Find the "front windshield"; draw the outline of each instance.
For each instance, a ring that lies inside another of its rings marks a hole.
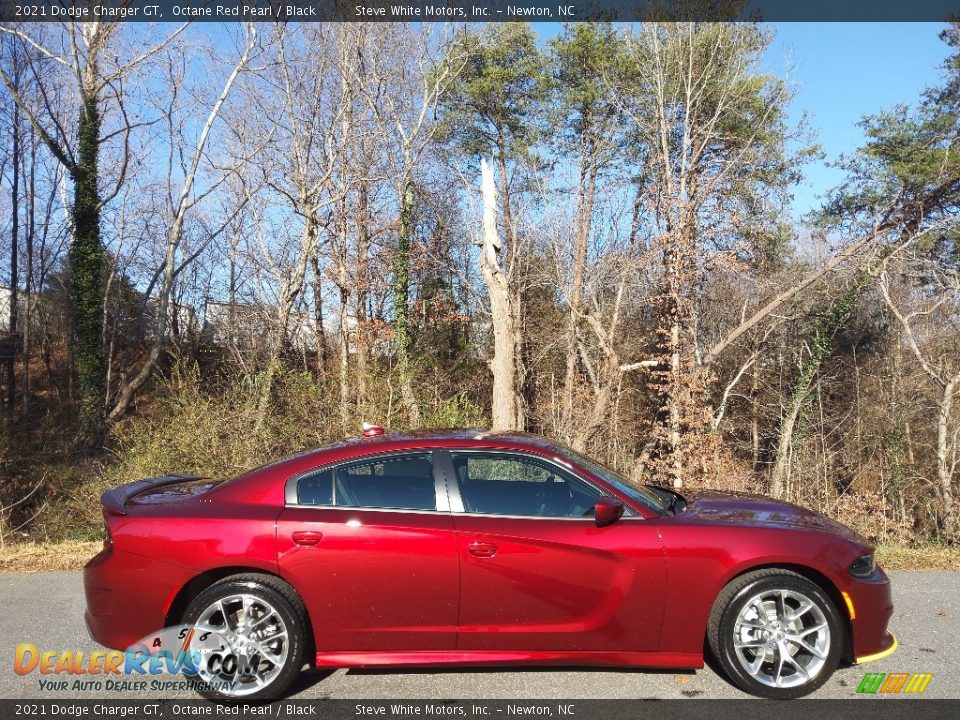
[[[664,514],[667,510],[667,503],[659,496],[646,488],[633,485],[626,477],[616,471],[601,464],[567,447],[561,447],[562,454],[611,485],[619,491],[653,511],[659,514]]]

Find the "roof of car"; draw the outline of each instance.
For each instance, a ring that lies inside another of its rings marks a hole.
[[[417,447],[436,443],[441,446],[447,443],[473,445],[532,446],[544,449],[557,449],[557,443],[539,435],[515,431],[504,432],[473,428],[468,429],[436,429],[399,432],[388,432],[372,436],[351,436],[325,446],[305,451],[292,457],[297,458],[343,449],[358,447],[402,446],[405,442]]]
[[[555,443],[541,436],[530,433],[514,431],[495,431],[476,428],[468,429],[443,429],[421,430],[402,432],[390,432],[370,438],[356,437],[345,438],[342,443],[351,444],[356,441],[389,441],[394,442],[406,440],[417,441],[447,440],[452,441],[485,441],[489,440],[526,445],[553,446]]]
[[[538,435],[521,432],[497,432],[475,428],[471,429],[449,429],[390,432],[370,437],[360,435],[347,437],[325,446],[308,449],[293,455],[267,463],[242,475],[239,479],[259,474],[266,470],[298,471],[302,467],[309,467],[311,463],[323,457],[336,460],[338,455],[345,457],[366,454],[367,450],[374,452],[381,447],[387,450],[402,450],[405,443],[415,447],[427,447],[434,443],[441,447],[445,444],[514,447],[535,447],[542,450],[557,451],[557,443]]]
[[[292,475],[324,464],[380,452],[403,451],[407,446],[411,449],[452,447],[529,448],[549,455],[560,451],[558,444],[546,438],[534,434],[519,432],[497,432],[481,429],[441,429],[403,432],[392,432],[370,437],[360,435],[348,437],[322,447],[309,449],[291,456],[269,462],[220,485],[216,490],[218,494],[230,496],[245,496],[256,502],[283,500],[271,497],[273,492],[283,492],[283,487],[275,482],[276,475]]]

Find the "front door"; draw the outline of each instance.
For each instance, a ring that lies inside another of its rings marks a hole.
[[[580,651],[648,651],[658,649],[666,576],[664,555],[656,528],[641,517],[625,517],[608,527],[597,527],[593,517],[593,505],[602,494],[595,486],[549,459],[517,452],[457,451],[437,454],[448,475],[460,561],[460,610],[458,650]]]
[[[443,482],[434,476],[430,452],[381,455],[347,462],[296,478],[296,503],[288,503],[277,523],[278,560],[282,575],[301,591],[315,631],[317,653],[448,650],[455,649],[459,574],[455,533]]]

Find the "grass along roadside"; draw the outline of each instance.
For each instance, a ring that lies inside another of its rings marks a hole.
[[[70,541],[43,543],[8,543],[0,548],[0,573],[23,573],[70,570],[78,570],[104,547],[102,541]]]
[[[960,571],[960,547],[951,546],[928,545],[917,547],[888,546],[884,545],[877,548],[876,556],[879,563],[885,570],[941,570]]]
[[[0,548],[0,573],[21,573],[72,570],[78,570],[103,547],[101,541],[66,541],[51,543],[25,543],[7,544]],[[878,562],[887,570],[941,570],[960,571],[960,547],[931,546],[916,547],[880,546],[877,550]]]

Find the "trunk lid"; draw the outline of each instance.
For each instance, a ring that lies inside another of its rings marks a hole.
[[[162,476],[144,479],[104,492],[101,497],[102,506],[105,514],[116,515],[126,515],[131,506],[165,504],[183,501],[203,494],[222,482],[193,475],[179,474],[171,474]]]

